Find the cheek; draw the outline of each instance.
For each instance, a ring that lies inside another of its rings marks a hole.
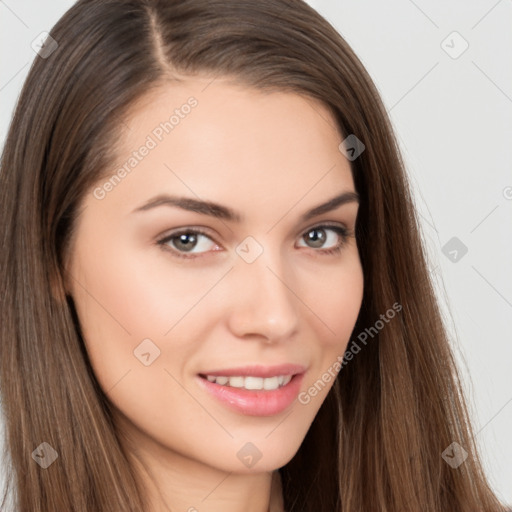
[[[165,335],[193,306],[208,289],[208,279],[203,277],[197,272],[187,272],[183,269],[166,261],[166,255],[160,253],[158,248],[146,249],[148,256],[127,245],[125,240],[103,242],[101,252],[87,249],[82,250],[73,271],[80,285],[76,286],[74,295],[81,304],[84,322],[101,338],[109,337],[113,340],[122,337],[128,338],[134,341],[148,337]],[[91,333],[91,339],[99,338]]]
[[[341,266],[335,271],[330,271],[330,279],[328,275],[319,276],[318,283],[325,283],[324,287],[317,287],[317,294],[309,293],[308,298],[316,307],[315,312],[318,317],[315,321],[316,329],[315,364],[312,368],[298,398],[298,402],[316,414],[320,406],[333,386],[359,314],[360,308],[362,303],[364,283],[363,273],[359,258],[355,258],[348,261],[346,266]]]
[[[156,347],[146,341],[144,347],[148,349],[152,359],[163,349],[161,341],[165,332],[169,331],[178,319],[178,315],[183,309],[183,295],[175,288],[181,286],[174,280],[163,281],[162,276],[133,251],[115,249],[121,245],[107,242],[101,244],[101,251],[89,249],[84,243],[80,249],[72,272],[74,279],[73,297],[89,357],[98,379],[104,389],[108,390],[128,371],[143,365],[133,352],[145,340],[152,340]]]
[[[84,243],[78,248],[72,275],[76,278],[73,295],[89,359],[103,391],[129,386],[134,388],[133,402],[148,403],[148,396],[155,397],[155,389],[163,390],[176,387],[174,396],[181,396],[182,392],[170,374],[181,383],[190,366],[194,364],[201,343],[209,333],[207,327],[217,321],[225,308],[219,308],[217,284],[225,269],[213,270],[194,268],[170,260],[171,256],[156,247],[142,250],[130,246],[126,241],[104,238],[99,243]],[[89,248],[101,245],[101,251]]]
[[[362,303],[364,282],[362,268],[357,254],[352,253],[339,266],[318,274],[316,287],[311,289],[316,291],[308,292],[307,298],[318,319],[319,325],[323,326],[322,330],[318,332],[318,338],[327,351],[344,351],[357,319]],[[325,333],[320,336],[320,332]]]
[[[83,251],[74,269],[75,284],[73,296],[89,359],[95,375],[101,387],[114,406],[133,421],[139,421],[142,429],[146,426],[163,425],[179,434],[179,427],[168,421],[170,410],[180,410],[180,419],[191,424],[197,414],[197,404],[178,383],[183,381],[186,363],[195,349],[192,332],[188,332],[191,338],[186,338],[178,328],[173,328],[187,312],[208,286],[203,279],[201,288],[186,286],[168,272],[164,282],[162,270],[150,265],[132,253],[119,257],[118,253],[111,250],[111,258],[104,249],[101,254],[95,251]]]

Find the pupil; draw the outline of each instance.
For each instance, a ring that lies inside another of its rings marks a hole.
[[[318,244],[314,247],[321,247],[325,241],[325,237],[324,230],[318,229],[314,229],[309,232],[309,241],[311,241]],[[312,235],[311,234],[314,233],[322,233],[320,236]]]
[[[196,241],[196,238],[194,234],[189,233],[187,234],[183,234],[179,236],[179,240],[178,243],[181,244],[185,244],[182,248],[186,250],[190,250],[193,246]],[[192,239],[192,243],[187,244],[187,240],[189,240]]]

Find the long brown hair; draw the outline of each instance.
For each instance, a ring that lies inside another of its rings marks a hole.
[[[36,57],[19,98],[2,155],[0,177],[1,281],[0,385],[6,429],[8,485],[17,512],[143,511],[147,505],[145,492],[120,443],[107,398],[98,384],[87,358],[73,302],[63,291],[63,258],[85,194],[113,168],[113,149],[129,108],[151,89],[187,75],[230,77],[244,86],[270,91],[288,91],[320,100],[331,110],[344,137],[355,134],[366,148],[351,164],[354,182],[361,199],[355,231],[364,273],[364,297],[353,338],[373,326],[393,304],[400,304],[400,313],[375,334],[342,369],[296,454],[280,471],[286,512],[504,511],[483,474],[457,372],[429,274],[425,252],[401,157],[386,113],[372,80],[350,47],[327,21],[302,0],[79,0],[49,32],[57,46],[47,46],[50,55]],[[43,471],[30,454],[45,441],[58,453],[58,461]],[[455,441],[470,455],[456,468],[446,463],[441,454]]]

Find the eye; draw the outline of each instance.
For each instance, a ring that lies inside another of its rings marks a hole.
[[[308,243],[312,243],[315,249],[324,244],[330,238],[325,234],[328,232],[335,233],[335,235],[330,237],[332,242],[334,238],[334,246],[318,251],[324,254],[332,254],[340,252],[346,243],[349,236],[349,232],[347,228],[337,225],[320,225],[307,230],[301,239]],[[336,238],[338,238],[339,242],[336,242]]]
[[[197,228],[187,228],[171,234],[157,241],[157,244],[161,246],[165,250],[171,251],[172,255],[178,257],[191,259],[199,257],[203,253],[208,251],[208,239],[215,248],[214,251],[221,250],[207,233]],[[320,225],[309,229],[303,234],[301,239],[308,243],[315,251],[325,255],[339,253],[346,243],[350,233],[348,229],[339,225]],[[334,242],[334,246],[323,249],[321,248],[327,241]],[[328,236],[328,232],[334,233],[334,235]],[[200,250],[194,252],[195,248]]]
[[[195,228],[193,229],[186,229],[170,235],[156,242],[166,248],[171,241],[173,248],[170,248],[172,254],[178,257],[189,258],[195,258],[198,256],[192,250],[198,247],[204,249],[205,244],[197,242],[202,239],[207,239],[213,242],[213,241],[206,233],[201,230]],[[205,251],[197,251],[200,253]],[[193,254],[190,256],[187,254]]]

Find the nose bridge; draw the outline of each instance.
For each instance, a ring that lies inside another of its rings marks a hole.
[[[244,253],[239,251],[240,259],[235,263],[234,276],[238,289],[234,292],[232,312],[230,319],[232,329],[240,336],[251,334],[260,334],[271,340],[276,340],[290,336],[296,330],[298,319],[297,302],[293,292],[293,283],[288,283],[291,273],[285,271],[286,265],[283,261],[279,251],[261,247],[259,255],[254,256],[257,248],[252,241],[248,241],[248,245],[240,244],[239,249],[249,248],[248,254],[253,251],[252,258],[244,259]]]

